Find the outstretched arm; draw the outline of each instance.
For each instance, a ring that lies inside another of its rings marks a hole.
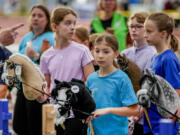
[[[136,104],[126,107],[109,108],[97,109],[94,113],[94,118],[98,118],[98,116],[103,115],[109,114],[113,114],[121,116],[137,116],[139,111],[138,109],[138,105]]]
[[[9,45],[13,43],[14,43],[16,36],[18,33],[17,34],[16,30],[23,26],[25,25],[23,24],[19,24],[17,25],[12,27],[8,29],[6,29],[0,32],[0,43],[5,46]]]

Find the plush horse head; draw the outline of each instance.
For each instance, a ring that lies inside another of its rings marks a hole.
[[[44,75],[41,72],[38,66],[33,63],[27,56],[16,53],[16,54],[13,55],[4,63],[3,70],[2,78],[9,87],[14,87],[20,82],[22,82],[23,90],[25,97],[29,100],[34,100],[42,94],[46,88],[46,83]]]
[[[141,104],[146,107],[150,107],[150,103],[152,102],[156,104],[157,106],[158,111],[163,117],[167,118],[171,116],[173,116],[162,108],[164,108],[173,114],[175,114],[177,110],[180,105],[180,100],[178,95],[174,88],[169,84],[166,80],[150,71],[151,70],[146,70],[140,82],[141,90],[138,91],[137,96],[140,104]]]
[[[124,55],[119,55],[117,58],[117,62],[121,70],[125,72],[129,77],[130,78],[133,85],[133,87],[136,93],[140,88],[139,82],[142,77],[142,72],[141,70],[136,63],[135,63],[129,59]]]
[[[58,125],[64,123],[64,122],[70,115],[70,111],[71,109],[73,113],[75,117],[75,118],[82,119],[86,119],[95,109],[95,103],[93,99],[89,90],[82,81],[76,79],[72,79],[71,82],[62,82],[55,80],[56,87],[52,90],[51,95],[52,98],[54,99],[56,114],[55,124]]]

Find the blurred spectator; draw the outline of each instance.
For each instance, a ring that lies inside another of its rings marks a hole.
[[[178,10],[180,7],[180,1],[179,0],[175,0],[171,1],[173,0],[167,0],[169,1],[165,2],[164,7],[165,10]]]
[[[165,2],[164,6],[164,10],[168,10],[173,9],[171,0],[167,0],[169,1]]]
[[[172,4],[172,8],[176,10],[179,10],[180,8],[180,1],[178,0],[174,0],[174,2]]]
[[[16,10],[17,4],[17,0],[6,0],[4,6],[4,12],[5,14],[9,14]]]
[[[116,0],[99,0],[98,3],[99,9],[100,11],[98,16],[92,20],[91,25],[90,33],[101,33],[105,32],[107,28],[112,28],[114,30],[114,34],[118,41],[119,45],[119,51],[121,51],[125,49],[126,47],[126,43],[127,29],[128,31],[126,21],[127,21],[125,17],[117,12],[116,13],[118,6],[118,1]]]

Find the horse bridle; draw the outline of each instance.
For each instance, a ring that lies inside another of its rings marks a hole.
[[[145,78],[150,78],[153,83],[150,90],[151,90],[153,95],[151,97],[150,95],[150,99],[153,100],[151,102],[156,100],[153,98],[154,92],[153,93],[154,88],[158,81],[154,76],[154,78],[149,75],[145,74],[147,75],[144,75],[140,81],[140,87],[142,85]],[[163,110],[176,118],[176,120],[180,119],[180,117],[179,117],[176,115],[177,111],[174,113],[171,112],[165,108],[160,105],[161,104],[155,103],[157,106]],[[151,107],[149,108],[154,111],[156,113],[162,117],[164,117],[162,115]]]
[[[153,82],[152,83],[150,90],[152,92],[152,96],[150,96],[152,100],[155,100],[151,97],[154,97],[155,93],[154,95],[154,90],[158,80],[154,77],[154,78],[149,75],[145,74],[141,79],[140,81],[140,85],[141,87],[143,83],[146,78],[147,78],[151,79],[149,80]]]
[[[7,79],[8,81],[9,87],[12,87],[16,85],[14,84],[18,84],[20,81],[19,77],[21,73],[21,69],[22,65],[20,64],[15,63],[11,61],[12,62],[9,61],[7,61],[4,63],[3,70],[7,72],[5,73],[6,75],[4,79]],[[14,72],[14,76],[9,76],[7,69],[8,71],[8,66],[12,71],[12,68]],[[11,82],[9,85],[9,80],[11,80]]]
[[[78,112],[85,115],[92,116],[94,115],[80,110],[74,109],[76,108],[71,108],[71,102],[70,103],[72,96],[73,98],[73,93],[71,93],[70,97],[66,100],[58,100],[56,97],[55,101],[56,99],[55,103],[58,104],[63,108],[68,110],[69,111],[71,109],[74,111]],[[64,104],[60,104],[58,101],[65,103]],[[67,90],[71,90],[69,87]],[[68,106],[67,107],[67,105],[68,105]]]
[[[32,86],[22,81],[20,81],[21,70],[22,68],[21,69],[22,65],[20,64],[15,63],[12,61],[6,61],[4,64],[3,70],[6,71],[6,75],[5,79],[7,79],[9,84],[9,80],[11,80],[11,83],[7,86],[12,87],[14,86],[17,87],[14,85],[22,83],[23,84],[41,93],[41,94],[45,94],[46,96],[50,97],[50,95],[43,91],[41,91],[43,90],[43,86],[42,86],[42,90],[39,90],[40,89],[35,88]],[[8,72],[8,68],[13,69],[14,71],[14,76],[9,76],[7,72]]]

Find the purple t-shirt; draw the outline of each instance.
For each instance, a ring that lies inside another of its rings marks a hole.
[[[45,52],[41,57],[40,63],[40,67],[41,71],[45,74],[50,74],[51,78],[50,90],[51,90],[55,87],[54,80],[55,79],[59,80],[60,81],[71,81],[72,78],[80,79],[80,80],[84,81],[84,78],[83,67],[89,63],[93,61],[93,57],[90,52],[88,48],[85,46],[72,41],[70,45],[69,45],[65,48],[61,50],[56,50],[52,47]]]
[[[138,48],[134,46],[130,47],[131,48],[125,49],[125,50],[121,52],[121,54],[125,54],[127,58],[128,58],[137,64],[142,71],[143,71],[148,68],[150,67],[151,60],[152,56],[154,56],[156,53],[156,51],[154,47],[147,45],[145,45],[143,46],[139,48]]]

